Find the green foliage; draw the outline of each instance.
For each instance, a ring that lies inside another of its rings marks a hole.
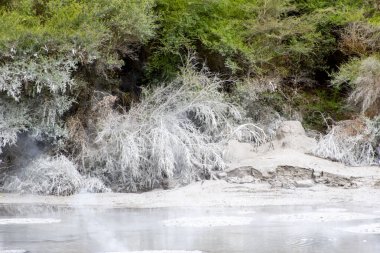
[[[159,16],[159,25],[158,35],[152,44],[153,54],[150,60],[149,70],[153,73],[160,73],[166,76],[173,76],[182,57],[188,50],[197,51],[208,63],[211,68],[221,69],[220,65],[230,74],[244,74],[248,73],[263,74],[273,73],[283,76],[302,74],[328,68],[326,62],[329,55],[336,51],[338,44],[336,30],[352,22],[366,20],[377,15],[373,11],[372,4],[368,2],[349,0],[330,1],[304,0],[288,0],[284,1],[276,0],[230,0],[212,1],[158,0],[156,10]],[[222,58],[216,63],[215,54]]]
[[[260,79],[247,79],[243,82],[238,84],[231,99],[241,104],[247,112],[247,116],[251,118],[255,121],[269,127],[277,121],[282,118],[302,121],[302,124],[309,129],[317,130],[323,132],[335,121],[343,120],[349,118],[353,112],[352,108],[346,106],[344,90],[337,87],[319,88],[310,89],[300,87],[296,88],[291,88],[288,86],[279,84],[279,79],[267,78]]]
[[[215,0],[202,1],[198,0],[194,1],[178,0],[173,1],[163,0],[158,0],[156,9],[159,16],[159,25],[158,38],[153,42],[154,53],[150,60],[150,71],[164,71],[164,76],[172,76],[177,69],[178,63],[180,63],[183,55],[186,51],[199,49],[203,47],[208,50],[216,52],[225,58],[231,57],[238,54],[239,52],[249,50],[244,42],[244,32],[242,29],[245,20],[249,19],[254,5],[252,1],[246,0],[233,1],[229,0],[213,1]]]
[[[306,92],[304,91],[297,95],[296,104],[292,106],[301,111],[303,115],[303,124],[308,128],[320,131],[326,130],[333,122],[343,120],[349,117],[350,114],[352,114],[352,110],[346,106],[344,98],[341,91],[336,88],[332,88],[328,89],[317,89],[312,91]]]
[[[342,85],[346,84],[350,84],[352,87],[354,80],[358,77],[360,70],[359,72],[360,67],[361,59],[357,58],[352,58],[350,61],[340,66],[339,71],[332,74],[332,84],[338,88]]]
[[[101,0],[92,1],[84,0],[79,1],[73,0],[62,1],[52,0],[20,0],[9,8],[0,7],[0,21],[2,25],[0,29],[0,48],[2,59],[7,59],[10,49],[21,57],[32,54],[50,55],[72,55],[83,63],[88,63],[95,59],[107,61],[112,61],[116,50],[121,50],[132,43],[141,43],[153,36],[154,28],[154,17],[152,12],[153,0],[132,1],[113,0],[109,1]]]
[[[153,36],[155,30],[153,9],[154,1],[150,0],[97,0],[93,1],[87,0],[32,0],[6,1],[2,0],[0,6],[0,104],[11,99],[16,101],[25,106],[24,110],[30,124],[4,125],[0,130],[1,147],[8,143],[13,145],[17,139],[17,132],[28,131],[36,138],[43,141],[51,138],[57,140],[65,136],[64,121],[65,115],[77,98],[76,92],[84,86],[86,78],[105,75],[103,87],[107,88],[107,82],[112,83],[112,72],[122,66],[122,58],[127,54],[131,54],[131,47],[140,45]],[[89,74],[85,69],[94,70]]]

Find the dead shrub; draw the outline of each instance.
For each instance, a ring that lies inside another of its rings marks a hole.
[[[376,102],[380,97],[380,60],[376,57],[369,57],[362,61],[359,70],[359,74],[354,81],[354,88],[349,98],[350,102],[361,107],[361,111],[364,113],[369,109],[374,106]]]
[[[359,22],[355,22],[350,24],[345,28],[341,34],[340,47],[342,51],[349,55],[360,55],[358,56],[367,55],[375,52],[380,49],[380,28],[378,28],[369,24]]]
[[[365,118],[360,118],[355,120],[349,120],[340,122],[330,130],[330,132],[319,140],[317,147],[313,150],[313,154],[320,157],[329,159],[353,166],[358,166],[371,165],[376,163],[376,156],[375,147],[377,144],[380,133],[380,128],[377,120],[369,120]]]
[[[82,154],[85,164],[85,172],[99,178],[116,191],[136,191],[150,189],[158,186],[167,179],[174,179],[182,183],[187,183],[200,178],[208,178],[213,170],[221,170],[225,167],[222,155],[225,142],[230,138],[235,138],[260,144],[265,140],[265,134],[260,128],[253,124],[244,124],[244,116],[238,107],[226,101],[223,94],[219,92],[221,81],[204,70],[200,72],[195,71],[193,66],[188,64],[177,79],[168,85],[157,87],[153,90],[146,92],[140,103],[136,104],[127,112],[112,111],[100,118],[96,125],[97,129],[95,139]]]

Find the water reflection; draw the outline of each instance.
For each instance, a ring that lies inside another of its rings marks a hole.
[[[60,220],[60,223],[40,224],[0,224],[0,253],[18,249],[34,253],[48,252],[52,253],[108,252],[134,252],[153,250],[159,253],[166,249],[168,253],[191,251],[190,252],[246,253],[299,252],[331,252],[354,253],[361,252],[380,252],[380,214],[375,212],[380,208],[368,207],[324,207],[302,206],[244,208],[177,208],[141,209],[70,208],[66,207],[15,205],[2,205],[0,209],[0,219],[19,219],[30,220],[43,219]],[[175,226],[168,226],[168,221],[174,222]]]

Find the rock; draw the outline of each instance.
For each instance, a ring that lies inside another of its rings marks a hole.
[[[263,176],[261,172],[255,169],[251,166],[241,166],[243,167],[236,168],[226,172],[227,177],[225,181],[232,183],[240,183],[238,184],[246,183],[250,183],[259,182],[262,180]]]
[[[242,166],[226,172],[228,177],[240,177],[240,178],[248,175],[250,176],[254,176],[258,178],[262,178],[262,173],[259,171],[255,169],[251,166]]]
[[[277,180],[269,180],[268,183],[270,184],[271,188],[281,188],[283,187],[283,183]]]
[[[277,130],[276,135],[277,139],[279,140],[283,139],[287,137],[293,137],[298,135],[301,136],[306,136],[306,133],[302,125],[299,121],[284,121]]]
[[[283,188],[292,189],[298,187],[310,187],[314,185],[313,176],[313,169],[304,168],[293,166],[278,166],[275,171],[271,173],[271,179],[267,182],[274,188],[279,188],[279,187]]]
[[[357,188],[357,184],[353,181],[357,178],[350,177],[350,178],[334,174],[330,173],[323,172],[320,176],[315,177],[315,179],[314,179],[316,183],[323,184],[327,186],[334,187],[351,188]]]
[[[292,149],[296,150],[301,151],[304,153],[310,153],[317,144],[316,140],[312,138],[305,136],[296,136],[298,137],[287,138],[283,140],[282,139],[281,147],[283,148]]]
[[[358,178],[350,177],[346,177],[330,173],[323,172],[316,172],[312,169],[293,166],[278,166],[275,171],[271,173],[270,178],[267,179],[268,183],[273,187],[290,188],[299,187],[297,188],[308,187],[312,187],[317,184],[322,184],[330,187],[351,188],[357,188],[358,184],[357,182]],[[380,188],[380,181],[379,186]]]
[[[268,180],[268,182],[271,186],[271,188],[279,188],[290,189],[294,189],[295,187],[294,181],[284,179],[280,180],[275,179],[273,180]]]
[[[295,166],[279,166],[276,168],[276,172],[275,172],[277,177],[281,177],[294,180],[296,181],[299,180],[309,180],[313,178],[313,170],[308,168],[303,168]]]
[[[295,181],[295,187],[300,188],[309,188],[315,185],[314,181],[310,179],[311,180],[303,180]]]
[[[227,178],[227,182],[231,183],[242,184],[249,183],[253,183],[255,182],[255,178],[252,176],[246,175],[248,176],[238,177],[229,177]]]
[[[375,181],[374,188],[379,189],[380,189],[380,181],[377,181],[376,183]]]
[[[274,145],[281,148],[293,149],[307,153],[311,152],[317,144],[317,141],[313,138],[308,137],[302,125],[299,121],[284,121],[281,125],[277,130],[276,135],[277,140]]]
[[[354,137],[362,134],[366,129],[366,121],[362,118],[356,118],[356,119],[340,121],[333,129],[334,132],[336,136],[339,136],[343,138],[352,137]]]
[[[216,177],[219,179],[225,179],[227,177],[227,173],[225,172],[218,172],[217,174],[216,172]]]

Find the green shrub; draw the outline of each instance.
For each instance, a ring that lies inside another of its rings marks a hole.
[[[222,0],[218,1],[210,0],[205,1],[199,0],[192,1],[180,0],[157,0],[156,11],[159,17],[159,26],[157,38],[153,41],[152,46],[154,51],[149,63],[149,72],[158,73],[164,72],[161,75],[173,77],[183,56],[186,55],[188,50],[201,50],[203,48],[211,52],[215,52],[221,55],[224,59],[235,56],[240,52],[244,52],[248,50],[246,43],[244,43],[244,30],[243,28],[245,20],[249,20],[253,14],[252,9],[255,5],[252,1],[246,0],[230,1],[232,0]]]
[[[337,48],[336,29],[351,22],[363,20],[369,12],[371,5],[350,0],[330,1],[260,0],[256,1],[242,0],[236,1],[230,0],[212,1],[158,0],[156,10],[159,16],[159,28],[157,36],[152,43],[153,53],[149,62],[149,70],[151,74],[158,74],[167,77],[173,77],[182,58],[189,50],[196,51],[206,62],[213,69],[231,74],[245,75],[252,73],[257,75],[274,74],[282,76],[302,75],[329,68],[326,64],[327,59]]]

